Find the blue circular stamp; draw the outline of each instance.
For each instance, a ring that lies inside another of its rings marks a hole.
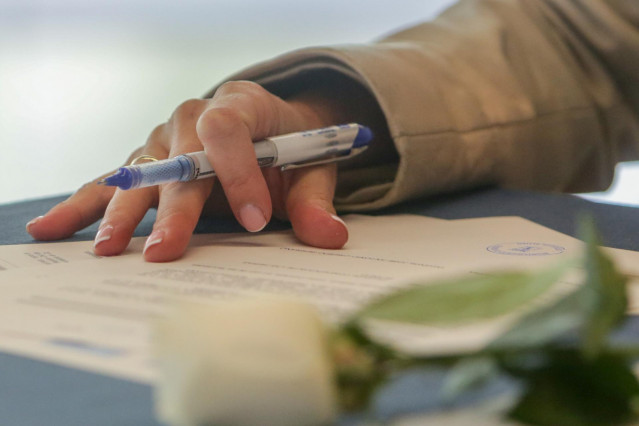
[[[566,250],[564,247],[552,244],[533,242],[509,242],[507,243],[501,243],[492,245],[487,247],[488,251],[496,254],[520,256],[549,256],[561,254]]]

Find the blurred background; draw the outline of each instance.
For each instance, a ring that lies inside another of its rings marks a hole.
[[[150,0],[0,0],[0,171],[0,204],[15,201],[71,192],[84,183],[121,164],[133,149],[143,143],[152,129],[168,118],[176,106],[187,99],[200,96],[225,77],[254,63],[294,49],[316,45],[367,42],[394,30],[433,16],[454,0],[340,0],[307,1],[299,0],[185,0],[180,1]],[[593,194],[594,198],[616,203],[639,204],[639,187],[632,184],[639,176],[635,167],[621,167],[613,188],[605,194]]]

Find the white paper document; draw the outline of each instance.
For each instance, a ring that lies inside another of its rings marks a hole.
[[[98,259],[100,257],[93,253],[93,242],[89,241],[82,241],[80,242],[62,242],[38,244],[4,245],[0,247],[0,273],[13,269],[40,266],[72,263],[77,261]],[[127,249],[126,253],[136,253],[142,250],[144,243],[143,238],[138,238],[133,240]]]
[[[0,247],[0,259],[5,266],[0,275],[0,350],[56,362],[70,366],[138,381],[151,382],[155,375],[149,352],[150,326],[155,318],[161,317],[174,298],[184,298],[212,304],[237,297],[295,297],[315,305],[329,322],[344,318],[371,299],[412,283],[510,269],[532,269],[580,256],[582,245],[578,240],[520,218],[510,217],[450,221],[407,215],[375,217],[352,215],[346,217],[350,235],[349,243],[341,250],[316,249],[299,243],[290,231],[254,234],[210,234],[194,236],[186,255],[178,261],[161,264],[145,263],[141,255],[142,239],[135,239],[123,257],[95,258],[91,255],[91,242],[82,242]],[[407,326],[388,328],[383,333],[390,341],[424,350],[458,346],[469,350],[481,347],[511,322],[512,318],[505,317],[456,330]],[[631,273],[639,258],[636,252],[610,251],[625,259],[623,263]],[[33,263],[31,253],[45,253],[51,258],[60,257],[66,261]]]

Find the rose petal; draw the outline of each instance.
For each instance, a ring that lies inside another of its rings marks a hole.
[[[297,426],[326,424],[336,416],[336,400],[333,367],[329,358],[325,330],[314,309],[304,304],[286,300],[246,300],[217,305],[183,304],[157,326],[154,347],[159,373],[155,394],[157,415],[161,420],[174,425],[196,425]]]

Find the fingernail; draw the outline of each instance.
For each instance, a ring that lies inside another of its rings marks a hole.
[[[105,225],[100,228],[97,233],[94,242],[94,247],[97,247],[97,245],[105,241],[107,241],[111,239],[114,227],[111,225]]]
[[[338,216],[333,214],[332,213],[331,218],[334,220],[340,223],[346,227],[347,227],[346,223]]]
[[[147,238],[145,246],[142,253],[146,253],[149,248],[155,245],[160,244],[163,240],[165,233],[164,231],[158,230],[160,231],[155,231],[151,233],[151,235]]]
[[[250,232],[257,232],[262,230],[266,226],[267,222],[263,211],[256,206],[251,204],[247,204],[240,209],[240,220],[243,226]]]
[[[30,232],[30,227],[40,221],[44,216],[38,216],[30,221],[26,224],[26,228],[27,232]]]

